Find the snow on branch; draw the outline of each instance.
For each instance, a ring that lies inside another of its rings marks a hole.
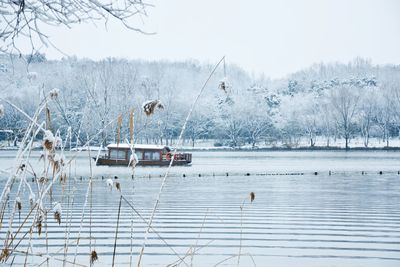
[[[147,16],[146,9],[152,5],[146,1],[138,0],[82,0],[78,1],[72,0],[55,1],[41,0],[34,1],[20,0],[0,0],[0,19],[1,23],[0,32],[0,40],[4,43],[0,48],[0,50],[9,52],[14,49],[19,50],[16,44],[17,37],[26,37],[31,41],[32,51],[36,50],[34,46],[35,42],[40,47],[43,43],[46,47],[50,44],[49,37],[44,30],[46,25],[53,26],[65,26],[69,28],[76,24],[80,24],[86,21],[96,22],[97,21],[103,21],[107,23],[110,18],[117,20],[129,29],[143,33],[147,33],[138,28],[133,26],[132,18],[137,16],[140,17]]]

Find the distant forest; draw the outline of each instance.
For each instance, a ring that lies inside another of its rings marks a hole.
[[[271,79],[261,76],[255,76],[235,65],[227,64],[225,69],[219,68],[208,84],[187,126],[184,137],[193,147],[199,139],[215,139],[215,145],[237,147],[248,145],[254,146],[280,143],[288,147],[296,147],[301,139],[307,138],[309,147],[314,147],[318,138],[324,138],[327,147],[337,138],[342,138],[347,146],[353,138],[362,138],[365,147],[369,146],[371,137],[379,138],[389,146],[391,139],[400,137],[400,65],[374,65],[368,60],[357,58],[348,63],[317,64],[281,79]],[[78,145],[98,133],[102,129],[106,129],[94,139],[94,145],[116,142],[117,117],[122,113],[122,140],[129,138],[129,113],[133,109],[135,113],[135,139],[139,143],[174,144],[179,134],[190,107],[214,65],[191,61],[179,62],[128,60],[111,58],[98,61],[71,57],[60,60],[47,60],[43,53],[27,57],[4,55],[0,56],[0,103],[4,110],[0,122],[0,139],[18,140],[24,133],[28,124],[26,117],[1,99],[6,99],[32,116],[44,95],[55,88],[60,89],[58,98],[48,103],[48,115],[43,111],[39,121],[48,121],[53,131],[60,131],[61,137],[71,132],[74,145]],[[143,114],[142,106],[145,101],[157,99],[163,103],[164,109],[160,109],[150,116]],[[222,80],[225,85],[223,89],[220,85]]]

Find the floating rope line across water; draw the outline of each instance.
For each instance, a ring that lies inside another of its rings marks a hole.
[[[245,177],[260,176],[320,176],[355,175],[367,176],[380,175],[400,175],[400,171],[395,170],[381,171],[339,171],[322,171],[292,172],[222,172],[188,173],[171,173],[167,176],[171,178],[173,177],[178,178],[178,177],[185,178],[192,178],[196,177],[200,178],[209,177],[240,177],[247,176]],[[135,174],[134,177],[136,179],[140,179],[163,178],[164,176],[160,174],[145,174],[139,175]],[[92,180],[103,180],[106,178],[103,176],[92,177]],[[85,178],[87,177],[80,176],[75,179],[84,180],[89,180],[91,177]],[[128,179],[132,179],[131,174],[125,178]],[[35,178],[32,176],[31,182],[35,182]],[[124,178],[123,176],[120,178]]]

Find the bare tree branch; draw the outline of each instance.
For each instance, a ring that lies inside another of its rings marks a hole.
[[[59,1],[51,0],[0,0],[0,40],[2,43],[0,46],[0,51],[5,52],[20,51],[16,42],[19,37],[24,37],[29,39],[33,52],[38,51],[37,47],[52,45],[49,41],[49,36],[44,33],[43,26],[47,25],[54,26],[64,26],[71,28],[73,25],[88,21],[94,22],[101,21],[105,21],[106,25],[110,18],[118,21],[128,29],[145,34],[153,34],[144,31],[138,27],[134,26],[133,18],[147,16],[146,9],[153,6],[141,0],[63,0]]]

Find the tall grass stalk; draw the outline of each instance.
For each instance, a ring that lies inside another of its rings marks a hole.
[[[114,267],[115,263],[115,259],[117,244],[118,234],[119,226],[120,216],[122,201],[122,194],[120,197],[118,212],[117,221],[115,236],[114,241],[114,245],[112,261],[112,267]]]
[[[88,200],[88,197],[92,186],[92,182],[90,179],[88,185],[86,192],[85,199],[81,214],[80,225],[77,238],[76,246],[75,250],[73,263],[77,262],[76,261],[76,258],[77,256],[80,239],[81,234],[83,226],[83,222],[85,214],[87,204]]]
[[[159,204],[161,195],[171,168],[173,164],[174,160],[174,156],[172,156],[168,167],[162,181],[152,212],[150,217],[149,224],[144,234],[144,238],[140,253],[138,260],[137,267],[140,267],[148,236],[154,217],[154,216]],[[187,115],[181,130],[176,146],[172,155],[176,155],[178,147],[181,141],[186,128],[186,126],[196,105],[206,86],[220,64],[225,60],[225,55],[215,66],[201,88],[192,105]]]
[[[192,246],[191,250],[192,254],[191,252],[190,265],[192,267],[193,265],[193,261],[196,249],[197,248],[199,239],[204,227],[209,210],[208,208],[206,212],[206,213],[203,219],[202,224],[195,242],[194,246]]]
[[[122,198],[125,202],[132,210],[146,225],[146,226],[150,227],[151,231],[156,234],[159,239],[179,258],[179,260],[183,261],[184,257],[181,257],[165,239],[152,227],[149,223],[139,212],[127,198],[122,195],[121,196]],[[185,265],[188,266],[190,266],[186,263],[185,261]]]

